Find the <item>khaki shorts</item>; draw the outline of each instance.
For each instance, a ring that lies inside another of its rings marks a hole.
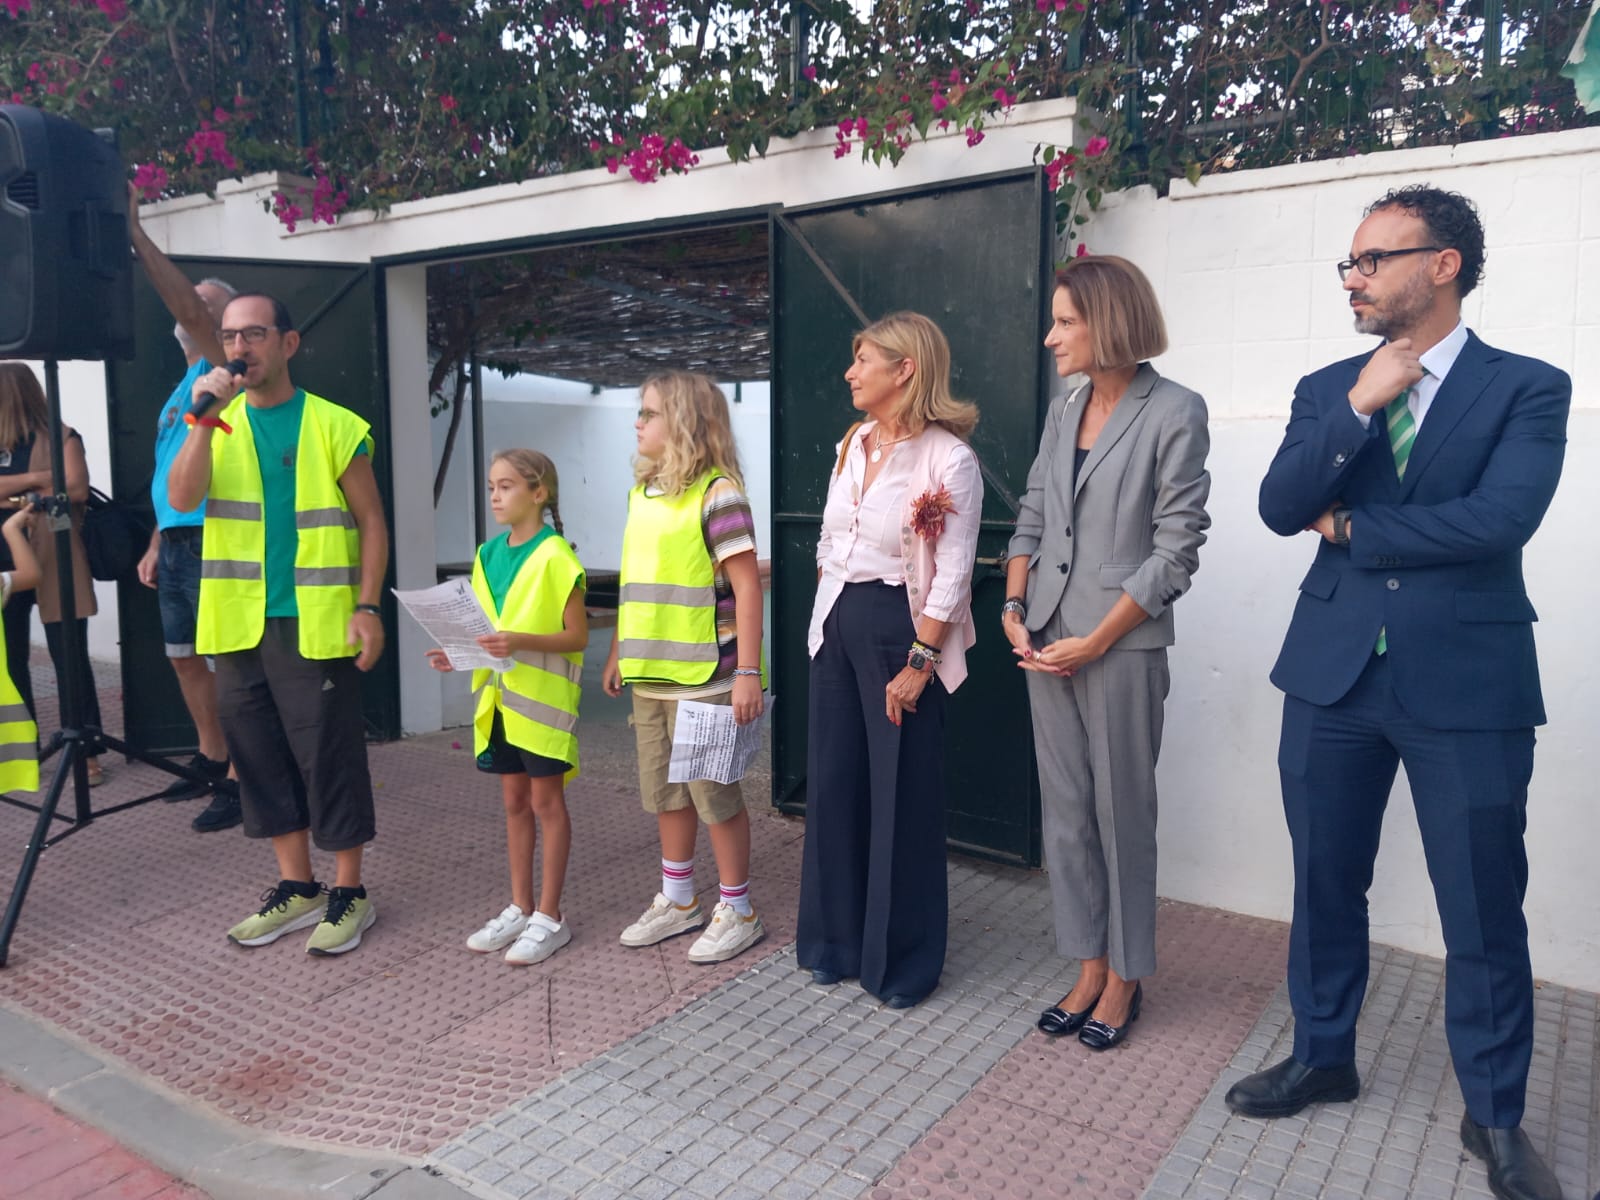
[[[676,811],[693,806],[702,822],[709,825],[722,823],[738,815],[745,807],[740,785],[703,780],[686,783],[669,783],[667,779],[679,701],[644,697],[634,693],[632,697],[634,726],[636,735],[641,796],[644,810],[653,814]],[[729,692],[721,695],[701,698],[700,703],[731,705],[733,695]]]

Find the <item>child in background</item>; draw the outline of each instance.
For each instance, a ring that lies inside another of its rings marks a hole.
[[[576,731],[583,651],[588,637],[584,571],[572,547],[561,535],[556,468],[545,455],[525,448],[497,453],[489,470],[490,505],[496,522],[510,529],[477,549],[471,585],[497,632],[477,639],[487,653],[516,661],[508,671],[476,670],[472,686],[479,694],[473,725],[478,770],[499,775],[506,818],[512,902],[466,941],[469,949],[483,954],[507,948],[503,961],[516,966],[541,962],[572,940],[560,907],[571,840],[570,821],[564,798],[564,783],[578,773]],[[538,901],[533,894],[533,860],[541,827],[544,837]],[[429,663],[441,672],[453,669],[443,650],[428,650]]]
[[[635,426],[638,454],[624,537],[617,632],[602,677],[606,693],[618,697],[624,683],[631,684],[643,806],[657,818],[662,850],[661,889],[645,912],[620,935],[623,946],[642,947],[700,929],[705,919],[694,889],[693,864],[699,822],[706,823],[722,886],[709,925],[688,950],[691,963],[728,960],[763,939],[764,927],[749,898],[750,824],[740,785],[711,782],[668,783],[667,774],[679,700],[731,705],[739,725],[758,719],[764,708],[761,661],[763,602],[753,522],[732,435],[726,399],[709,377],[671,370],[646,380]]]
[[[37,727],[7,667],[5,640],[0,637],[0,793],[38,790]],[[25,506],[14,511],[8,516],[0,530],[12,554],[13,570],[0,572],[0,608],[9,600],[14,591],[25,591],[37,585],[41,573],[29,539],[32,512]]]

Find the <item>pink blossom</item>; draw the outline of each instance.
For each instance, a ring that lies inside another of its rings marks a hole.
[[[838,122],[837,131],[838,136],[845,138],[849,138],[854,132],[855,124],[854,118],[848,117]]]
[[[931,99],[931,107],[935,113],[941,113],[948,107],[949,101],[943,94],[935,92]]]
[[[953,68],[948,77],[948,82],[952,85],[959,85],[962,81],[961,72],[959,68]]]
[[[1109,140],[1101,135],[1090,138],[1084,148],[1084,153],[1086,157],[1094,158],[1103,155],[1109,147]]]
[[[46,70],[43,64],[38,61],[32,61],[27,69],[26,76],[29,81],[37,83],[45,76]]]
[[[1088,256],[1090,252],[1086,244],[1080,241],[1076,249],[1074,256],[1079,258]]]
[[[455,39],[450,33],[442,30],[436,33],[436,43],[441,45],[453,43]]]
[[[5,6],[10,17],[14,19],[18,17],[21,12],[31,11],[31,0],[0,0]]]
[[[168,173],[159,164],[138,164],[134,170],[133,185],[140,190],[145,199],[155,199],[168,184]]]
[[[819,73],[814,65],[809,65],[801,71],[804,78],[811,82],[815,82]]]
[[[840,143],[834,147],[834,156],[836,159],[845,157],[851,152],[847,143]]]
[[[598,139],[590,139],[588,143],[588,147],[591,152],[598,152],[602,146]]]
[[[1005,110],[1014,105],[1016,98],[1009,94],[1003,86],[995,89],[993,96],[994,100]]]
[[[973,147],[982,142],[985,136],[983,132],[974,126],[969,126],[966,131],[966,143],[968,147]]]
[[[202,165],[209,159],[230,172],[238,169],[238,163],[226,148],[226,136],[221,130],[213,128],[210,122],[203,120],[199,129],[187,141],[186,148],[193,157],[196,165]]]
[[[440,97],[439,101],[441,109],[446,112],[452,112],[457,108],[458,103],[455,97],[450,94],[445,94]]]
[[[127,15],[127,5],[126,0],[95,0],[96,5],[107,18],[114,22],[121,22]]]
[[[868,118],[864,117],[859,117],[856,122],[856,130],[859,136],[865,138],[870,134],[871,128],[871,124]]]
[[[620,167],[620,159],[614,156],[606,158],[605,162],[606,168],[609,173],[616,174]]]

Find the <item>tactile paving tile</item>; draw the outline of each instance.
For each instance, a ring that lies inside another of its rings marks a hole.
[[[718,986],[792,937],[802,825],[767,809],[764,756],[746,784],[752,804],[752,893],[769,927],[768,945],[738,960],[701,969],[687,964],[688,937],[641,951],[621,948],[616,935],[644,909],[660,883],[656,822],[639,806],[631,730],[623,723],[602,721],[584,728],[585,772],[567,791],[575,835],[563,904],[574,942],[545,964],[519,969],[465,950],[464,938],[507,903],[504,820],[496,781],[475,771],[466,730],[370,747],[380,831],[364,870],[380,918],[355,953],[327,960],[303,954],[304,932],[252,951],[230,945],[223,934],[275,880],[270,852],[234,831],[198,836],[187,827],[202,802],[154,803],[96,821],[42,856],[0,983],[1,998],[216,1112],[283,1137],[419,1156]],[[96,810],[162,789],[170,778],[149,767],[106,759],[111,777],[90,795]],[[0,888],[9,890],[33,816],[8,806],[0,811]],[[121,727],[120,687],[114,664],[97,663],[105,727]],[[56,725],[48,659],[33,665],[42,729]],[[696,880],[706,909],[716,902],[715,864],[702,835]]]
[[[1142,1014],[1125,1043],[1110,1052],[1093,1053],[1072,1038],[1050,1039],[1034,1029],[867,1194],[874,1200],[1011,1197],[1105,1196],[1131,1200],[1139,1196],[1191,1115],[1255,1021],[1282,973],[1286,932],[1282,924],[1164,901],[1158,913],[1158,973],[1147,982]],[[1022,1019],[1030,1021],[1065,992],[1040,986]]]
[[[1031,1029],[1037,1008],[1061,996],[1075,967],[1055,956],[1046,880],[1034,873],[957,860],[950,865],[953,926],[942,986],[923,1005],[900,1013],[885,1008],[852,984],[817,989],[786,950],[441,1148],[431,1160],[460,1184],[485,1197],[802,1196],[1024,1194],[1036,1177],[1039,1197],[1059,1195],[1053,1108],[1070,1110],[1074,1085]],[[1188,1025],[1153,1018],[1140,1054],[1119,1051],[1095,1066],[1106,1096],[1098,1128],[1084,1131],[1075,1154],[1086,1159],[1113,1141],[1124,1148],[1117,1173],[1099,1175],[1136,1195],[1210,1081],[1251,1024],[1281,962],[1281,928],[1183,905],[1165,905],[1162,916],[1173,988],[1210,988],[1216,1005],[1243,1009],[1231,1023],[1206,1013],[1233,1040],[1222,1046],[1179,1047]],[[1186,1102],[1174,1097],[1163,1061],[1178,1058],[1177,1072],[1203,1071]]]
[[[1291,1054],[1292,1012],[1282,986],[1204,1100],[1145,1194],[1155,1200],[1222,1197],[1363,1197],[1372,1200],[1483,1200],[1491,1195],[1482,1163],[1463,1152],[1458,1132],[1464,1105],[1450,1063],[1444,1028],[1443,963],[1393,948],[1374,946],[1368,992],[1358,1028],[1356,1056],[1363,1092],[1355,1103],[1313,1106],[1292,1117],[1266,1122],[1229,1113],[1222,1097],[1235,1081]],[[1535,992],[1536,1038],[1523,1126],[1555,1171],[1568,1198],[1588,1198],[1600,1184],[1600,1094],[1596,1088],[1596,995],[1545,984]]]

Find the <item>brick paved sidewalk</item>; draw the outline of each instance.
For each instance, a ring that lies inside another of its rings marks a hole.
[[[206,1200],[204,1193],[158,1170],[105,1135],[59,1113],[49,1105],[0,1082],[0,1200]]]
[[[738,960],[701,969],[686,962],[686,938],[635,952],[615,940],[656,887],[655,827],[639,809],[625,708],[585,698],[584,775],[568,791],[575,833],[567,903],[576,939],[545,965],[519,970],[463,950],[464,936],[504,903],[504,834],[498,798],[451,733],[373,747],[381,835],[368,861],[379,921],[355,955],[312,960],[294,938],[254,952],[229,945],[221,933],[262,886],[264,850],[234,832],[200,836],[186,828],[195,805],[157,803],[98,822],[45,856],[0,984],[0,1071],[222,1199],[457,1200],[679,1200],[977,1200],[1301,1198],[1315,1200],[1487,1194],[1483,1169],[1458,1146],[1459,1097],[1444,1048],[1441,963],[1378,946],[1358,1043],[1363,1097],[1275,1123],[1232,1118],[1220,1100],[1229,1082],[1281,1056],[1289,1017],[1281,983],[1286,929],[1277,923],[1164,901],[1159,920],[1161,971],[1147,983],[1145,1012],[1128,1043],[1105,1055],[1036,1032],[1035,1015],[1069,988],[1073,966],[1056,957],[1043,875],[952,858],[950,952],[940,989],[913,1011],[887,1011],[852,983],[822,990],[795,966],[792,944],[802,824],[766,809],[764,765],[751,781],[754,897],[770,937]],[[1595,996],[1547,986],[1539,991],[1536,1055],[1526,1126],[1576,1200],[1600,1183]],[[166,782],[147,768],[117,764],[96,805],[129,799]],[[0,889],[8,882],[28,819],[0,808]],[[703,848],[697,882],[709,900],[716,874]],[[108,727],[120,725],[119,697],[102,692]]]

